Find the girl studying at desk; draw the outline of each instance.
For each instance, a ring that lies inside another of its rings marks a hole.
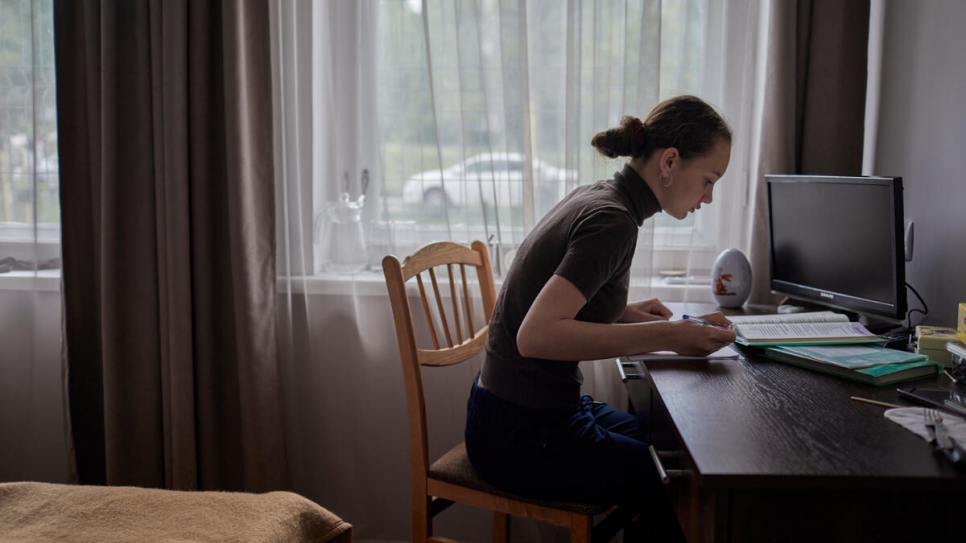
[[[626,115],[618,127],[596,134],[590,142],[603,156],[631,158],[612,178],[575,189],[537,224],[521,245],[506,276],[491,320],[483,368],[471,387],[464,440],[471,463],[483,479],[500,488],[528,497],[623,505],[644,512],[641,522],[667,525],[656,529],[673,537],[682,537],[649,456],[640,420],[579,392],[583,378],[577,362],[655,351],[705,356],[736,340],[721,312],[699,317],[722,328],[682,320],[670,322],[671,311],[656,299],[628,303],[629,272],[642,222],[661,210],[680,220],[711,201],[713,189],[729,165],[732,135],[729,126],[711,106],[694,96],[679,96],[658,104],[645,120]]]

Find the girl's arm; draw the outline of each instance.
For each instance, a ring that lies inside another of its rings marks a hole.
[[[681,354],[703,356],[718,350],[735,341],[735,335],[729,330],[682,321],[671,322],[662,320],[652,322],[605,324],[576,321],[575,316],[586,303],[584,296],[569,280],[554,274],[538,295],[523,321],[517,335],[517,348],[524,357],[557,360],[593,360],[661,350],[669,350]],[[728,322],[720,313],[705,316],[709,320],[724,324]]]
[[[624,313],[618,321],[622,323],[630,323],[649,322],[661,320],[668,320],[673,314],[668,308],[657,299],[651,299],[647,300],[628,303]]]

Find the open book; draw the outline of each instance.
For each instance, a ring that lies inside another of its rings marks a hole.
[[[738,343],[746,345],[834,344],[845,343],[872,343],[885,341],[866,329],[861,323],[849,322],[847,316],[829,311],[807,313],[739,316],[729,317],[733,324]]]

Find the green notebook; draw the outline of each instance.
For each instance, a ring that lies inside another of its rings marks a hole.
[[[827,345],[823,346],[769,346],[762,349],[765,357],[805,368],[877,386],[887,385],[909,380],[933,376],[941,372],[943,367],[941,363],[930,360],[924,355],[871,345]]]

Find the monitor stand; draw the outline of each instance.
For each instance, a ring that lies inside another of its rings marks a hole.
[[[905,329],[902,323],[891,320],[855,314],[850,312],[846,312],[849,316],[851,321],[856,321],[860,323],[871,332],[878,335],[886,334],[895,332]]]
[[[881,317],[874,317],[846,310],[838,309],[832,309],[835,311],[847,315],[851,322],[857,322],[861,324],[868,330],[874,334],[879,335],[892,334],[904,331],[904,327],[901,321],[896,321]]]

